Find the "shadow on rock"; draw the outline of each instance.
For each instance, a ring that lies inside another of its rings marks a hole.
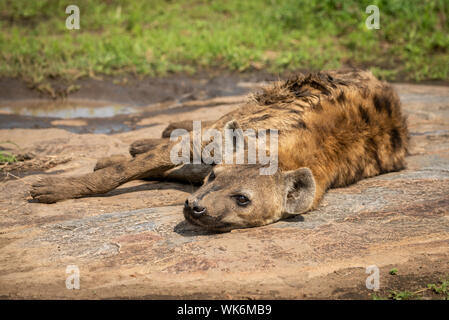
[[[295,215],[290,217],[289,217],[282,220],[280,221],[291,222],[302,222],[304,221],[304,217],[301,215]]]
[[[172,189],[185,192],[191,193],[193,188],[189,185],[169,182],[158,182],[156,183],[146,183],[135,186],[125,187],[120,188],[112,190],[104,194],[92,195],[92,197],[105,197],[114,196],[122,194],[135,192],[155,190],[167,190]]]
[[[208,236],[218,234],[222,232],[217,232],[206,230],[200,227],[192,225],[186,221],[183,221],[179,223],[174,227],[174,232],[175,232],[185,237],[204,236]]]

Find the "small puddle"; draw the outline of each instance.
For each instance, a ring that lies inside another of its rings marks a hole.
[[[77,118],[108,118],[123,114],[130,114],[138,111],[133,107],[114,104],[107,102],[85,100],[67,101],[46,101],[22,100],[8,103],[3,103],[0,107],[0,114],[9,114],[21,116],[27,116],[49,118],[74,119]]]
[[[138,90],[125,86],[111,86],[107,83],[94,83],[93,92],[85,88],[89,98],[70,98],[66,100],[52,100],[30,99],[4,100],[0,99],[0,116],[5,115],[28,117],[70,119],[88,119],[111,118],[121,115],[130,115],[142,111],[142,106],[148,106],[159,103],[170,101],[177,103],[193,100],[205,100],[216,97],[223,97],[247,94],[263,84],[258,81],[244,80],[234,76],[220,76],[222,77],[202,78],[176,77],[172,79],[158,78],[138,83]],[[131,101],[128,103],[115,103],[110,101]]]
[[[109,134],[129,131],[138,128],[130,120],[131,115],[139,112],[142,108],[102,101],[95,101],[83,99],[71,100],[66,101],[38,100],[20,100],[11,102],[5,101],[0,103],[0,129],[22,128],[27,129],[52,128],[61,128],[76,133],[94,133]]]
[[[249,82],[231,82],[224,86],[220,86],[221,82],[216,83],[212,80],[207,90],[191,88],[186,88],[187,93],[180,92],[176,94],[172,92],[168,93],[164,91],[166,96],[155,94],[154,101],[136,104],[114,103],[112,92],[110,101],[91,99],[85,99],[52,100],[30,99],[0,101],[0,129],[11,129],[16,128],[31,129],[60,128],[75,133],[88,133],[111,134],[129,131],[155,125],[138,125],[139,119],[152,110],[152,106],[156,106],[160,103],[168,103],[167,111],[177,113],[169,107],[171,105],[180,107],[184,102],[207,99],[217,96],[230,96],[249,92],[257,84]],[[154,91],[162,90],[163,83],[158,86],[150,88]],[[171,100],[167,98],[175,97]]]

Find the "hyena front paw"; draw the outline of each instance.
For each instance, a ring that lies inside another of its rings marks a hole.
[[[31,188],[30,193],[33,198],[34,199],[42,203],[54,203],[61,200],[74,198],[79,197],[82,193],[81,187],[79,184],[75,183],[73,179],[68,178],[46,177],[34,183]]]

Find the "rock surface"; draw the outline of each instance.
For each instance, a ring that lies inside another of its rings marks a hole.
[[[65,201],[50,205],[31,202],[29,185],[43,175],[78,175],[92,171],[97,158],[114,154],[127,154],[128,144],[137,139],[158,137],[169,121],[187,119],[213,120],[236,106],[244,97],[235,97],[220,103],[204,103],[194,108],[185,108],[174,114],[164,112],[139,120],[148,126],[143,129],[112,135],[70,133],[61,129],[16,129],[0,130],[0,141],[12,141],[28,152],[41,156],[73,159],[42,172],[5,177],[0,184],[0,298],[226,298],[368,298],[372,292],[366,288],[367,266],[375,265],[380,268],[380,287],[387,287],[392,280],[388,272],[393,267],[398,269],[402,279],[420,279],[437,281],[440,276],[449,274],[449,87],[396,84],[409,124],[412,139],[407,169],[364,180],[346,188],[330,190],[317,210],[273,225],[218,234],[207,233],[184,222],[181,206],[193,186],[180,184],[137,181],[131,182],[105,195]],[[80,290],[66,289],[66,267],[74,264],[80,269]]]

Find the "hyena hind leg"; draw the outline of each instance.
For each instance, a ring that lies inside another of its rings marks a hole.
[[[177,129],[183,129],[189,132],[193,131],[193,120],[185,120],[183,121],[175,122],[171,123],[166,127],[162,133],[162,138],[169,138],[172,132]],[[201,125],[203,128],[211,125],[216,121],[201,121]]]
[[[189,132],[193,130],[193,120],[186,120],[184,121],[174,122],[169,124],[162,133],[162,138],[158,139],[141,139],[136,141],[131,144],[129,152],[134,158],[137,154],[141,154],[151,150],[156,146],[162,144],[167,143],[170,136],[173,131],[177,129],[183,129]],[[215,121],[202,121],[202,125],[203,127],[211,125]]]
[[[129,153],[130,153],[132,157],[135,157],[136,155],[145,153],[153,149],[162,144],[166,144],[168,141],[168,139],[141,139],[134,142],[130,145]]]
[[[94,172],[95,171],[108,167],[118,164],[124,163],[130,160],[129,156],[123,155],[113,155],[109,157],[105,157],[98,159],[96,164],[94,168]]]
[[[130,145],[129,152],[133,159],[136,155],[145,153],[153,149],[162,144],[166,144],[168,141],[168,139],[141,139],[134,142]],[[96,167],[95,165],[94,171],[108,167],[117,164],[123,163],[129,160],[129,156],[123,155],[112,155],[114,156],[100,158],[97,162]]]

